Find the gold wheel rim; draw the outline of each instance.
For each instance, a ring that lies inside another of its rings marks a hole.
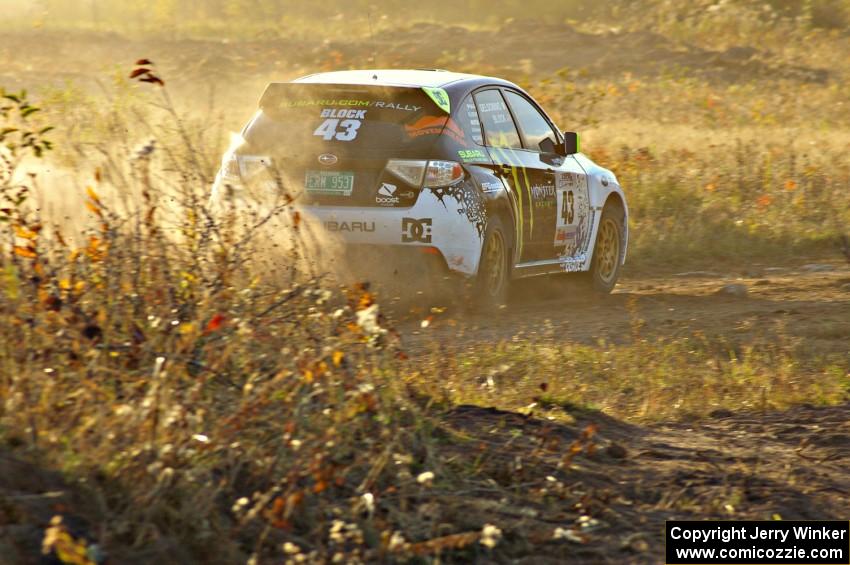
[[[614,220],[607,218],[601,223],[596,253],[598,253],[597,272],[600,278],[604,283],[608,284],[612,282],[616,274],[620,256],[620,244],[619,231]]]

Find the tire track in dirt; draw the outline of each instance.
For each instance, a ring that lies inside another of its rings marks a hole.
[[[554,332],[558,339],[595,345],[601,339],[615,343],[629,342],[638,326],[641,337],[676,337],[699,332],[708,336],[726,336],[733,342],[776,336],[778,332],[807,341],[808,346],[820,352],[844,352],[850,337],[850,268],[834,263],[827,272],[790,268],[757,276],[717,275],[634,277],[623,280],[612,295],[605,297],[593,296],[569,279],[517,281],[508,308],[489,314],[463,314],[455,307],[435,316],[427,328],[418,327],[425,314],[393,313],[406,347],[414,353],[432,345],[470,347],[516,339],[531,339]],[[746,286],[747,296],[724,294],[721,289],[730,284]]]

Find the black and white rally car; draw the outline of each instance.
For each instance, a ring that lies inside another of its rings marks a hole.
[[[607,293],[613,289],[625,258],[628,235],[628,212],[625,196],[614,174],[580,153],[577,133],[560,131],[530,95],[511,82],[495,78],[436,70],[356,70],[314,74],[286,83],[271,83],[262,95],[257,112],[241,133],[243,141],[225,155],[213,189],[213,201],[219,204],[238,197],[251,178],[273,169],[296,194],[301,213],[314,218],[329,232],[337,233],[352,249],[376,247],[387,261],[401,254],[436,266],[438,271],[457,274],[474,283],[477,299],[489,305],[503,302],[511,279],[559,272],[582,273],[596,290]]]

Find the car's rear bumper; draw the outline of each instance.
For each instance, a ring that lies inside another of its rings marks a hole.
[[[342,239],[346,244],[400,248],[424,248],[422,253],[427,255],[433,249],[444,259],[447,270],[470,276],[477,272],[483,238],[484,227],[483,206],[479,206],[474,212],[470,210],[470,201],[478,196],[460,192],[465,190],[474,191],[474,187],[440,190],[424,189],[413,207],[405,208],[379,207],[355,207],[303,206],[298,208],[308,219],[312,219],[326,232]]]
[[[386,288],[398,288],[399,292],[411,291],[418,292],[436,288],[439,284],[453,280],[459,275],[450,271],[444,257],[436,248],[419,246],[348,244],[345,248],[343,268],[347,274],[354,276],[356,280],[375,282]]]

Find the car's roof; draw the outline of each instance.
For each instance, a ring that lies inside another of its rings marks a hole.
[[[342,84],[423,87],[444,87],[452,83],[467,81],[478,83],[486,82],[501,83],[506,81],[478,75],[452,72],[438,69],[415,69],[411,70],[393,69],[365,69],[363,70],[352,70],[318,73],[299,78],[292,82],[305,83]]]

